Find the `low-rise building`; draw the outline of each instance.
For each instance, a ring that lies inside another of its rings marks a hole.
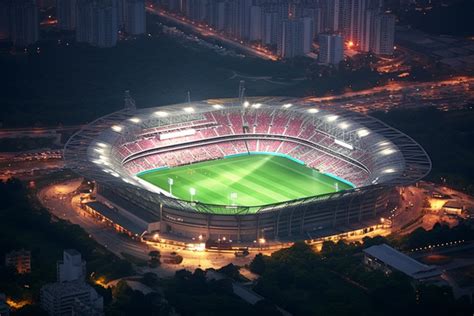
[[[83,315],[94,316],[103,314],[103,298],[89,285],[85,283],[86,263],[79,252],[73,249],[68,249],[63,251],[63,260],[57,262],[57,282],[48,284],[42,287],[40,291],[40,305],[48,314],[53,316],[72,315]]]
[[[363,250],[364,254],[364,263],[371,268],[380,270],[387,274],[391,273],[394,270],[400,271],[415,280],[420,281],[425,281],[429,279],[433,279],[440,276],[441,272],[437,267],[423,264],[403,253],[385,244],[372,246]]]
[[[76,315],[75,311],[88,311],[87,315],[93,316],[96,315],[102,315],[103,305],[103,300],[91,286],[81,281],[72,281],[74,282],[54,283],[48,284],[42,287],[40,291],[40,295],[41,307],[50,315]]]

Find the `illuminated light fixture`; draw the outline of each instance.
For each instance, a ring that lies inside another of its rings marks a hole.
[[[123,128],[121,126],[117,125],[114,125],[110,128],[114,131],[117,132],[121,132]]]
[[[218,109],[222,109],[223,107],[223,106],[219,104],[215,104],[214,103],[213,108]]]
[[[95,148],[94,150],[99,153],[103,153],[104,151],[104,149],[100,148]]]
[[[361,129],[357,131],[357,135],[360,137],[364,137],[368,135],[369,135],[370,132],[366,129]]]
[[[309,113],[314,113],[312,114],[317,113],[319,112],[319,110],[314,108],[313,108],[311,108],[307,110]]]
[[[326,119],[328,122],[332,122],[336,120],[337,120],[338,116],[336,115],[330,115],[326,117]]]
[[[131,118],[128,120],[134,123],[140,123],[141,121],[139,118],[135,117]]]
[[[185,107],[183,110],[187,113],[193,113],[195,111],[193,107]]]
[[[395,152],[395,150],[391,148],[385,148],[387,149],[383,149],[380,153],[383,155],[389,155]]]
[[[354,149],[353,145],[350,144],[345,142],[338,139],[336,139],[334,140],[335,144],[337,144],[345,148],[352,150]]]
[[[154,112],[155,115],[159,117],[164,117],[168,116],[168,113],[164,111],[158,111]]]
[[[253,106],[251,107],[255,108],[259,108],[263,105],[260,103],[255,103],[251,105]]]
[[[343,122],[338,125],[341,129],[346,129],[351,125],[346,122]]]
[[[98,164],[102,164],[103,163],[102,160],[92,160],[93,163]]]
[[[244,107],[246,108],[250,106],[250,103],[247,101],[246,100],[243,104]]]
[[[100,142],[99,143],[98,141],[97,146],[103,148],[107,147],[107,144]]]
[[[392,168],[388,168],[384,170],[383,169],[383,173],[394,173],[395,171],[396,170]]]
[[[390,145],[390,143],[386,141],[383,141],[379,143],[378,142],[378,146],[385,146]]]
[[[102,169],[102,171],[106,173],[110,173],[110,171],[106,169]]]
[[[288,104],[283,104],[283,106],[282,107],[286,109],[291,107],[292,106],[294,105],[290,103],[286,103]]]

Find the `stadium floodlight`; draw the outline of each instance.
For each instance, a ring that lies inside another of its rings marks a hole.
[[[338,125],[340,128],[345,130],[346,129],[351,125],[346,122],[343,122]]]
[[[218,109],[222,109],[223,107],[223,105],[219,104],[215,104],[214,103],[213,108]]]
[[[133,117],[128,120],[131,121],[133,123],[139,123],[142,121],[140,119],[136,117]]]
[[[354,149],[353,145],[350,144],[344,141],[337,139],[334,140],[335,144],[337,144],[345,148],[352,150]]]
[[[380,154],[385,155],[389,155],[395,152],[395,150],[391,148],[385,148],[387,149],[383,149],[380,153]]]
[[[328,122],[332,122],[336,120],[337,120],[338,116],[336,115],[330,115],[326,117],[326,119]]]
[[[173,182],[174,184],[173,178],[168,178],[169,190],[169,194],[172,195],[172,188]]]
[[[282,107],[286,109],[290,108],[293,104],[289,103],[286,103],[285,105],[284,103]]]
[[[196,110],[192,107],[185,107],[183,110],[187,113],[192,113]]]
[[[191,202],[193,202],[193,199],[196,194],[196,189],[191,187],[189,190],[191,198]]]
[[[159,117],[164,117],[168,116],[168,113],[164,111],[158,111],[154,112],[155,115]]]
[[[99,153],[103,153],[104,151],[104,149],[102,148],[95,148],[94,150]]]
[[[230,195],[230,197],[232,205],[235,205],[236,204],[237,196],[238,196],[237,192],[231,192]]]
[[[97,146],[102,148],[106,148],[107,146],[108,145],[102,142],[99,142],[95,144],[97,145]]]
[[[247,101],[246,100],[243,104],[244,107],[246,108],[250,106],[250,103]]]
[[[357,135],[360,137],[364,137],[368,135],[369,135],[370,132],[366,129],[361,129],[357,131]]]
[[[114,131],[117,132],[121,132],[123,128],[121,127],[123,126],[118,125],[114,125],[110,128]]]
[[[394,173],[395,171],[396,170],[392,168],[388,168],[384,170],[383,169],[383,173]]]
[[[263,105],[260,103],[255,103],[251,105],[253,106],[251,107],[255,108],[259,108]]]
[[[311,108],[307,110],[308,112],[314,114],[319,112],[319,110],[315,108]]]
[[[378,146],[382,147],[383,146],[387,146],[391,144],[387,141],[381,141],[383,142],[379,142],[378,145]]]

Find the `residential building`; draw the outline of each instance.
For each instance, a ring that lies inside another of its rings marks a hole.
[[[31,252],[27,250],[22,249],[20,250],[13,251],[11,252],[6,254],[5,257],[5,265],[14,267],[16,269],[17,273],[21,274],[30,273],[31,271]]]
[[[0,41],[3,40],[9,40],[11,35],[10,17],[11,11],[10,13],[11,7],[11,1],[9,0],[5,0],[7,1],[0,1]]]
[[[329,34],[320,34],[318,38],[320,48],[319,53],[319,61],[321,64],[332,65],[337,65],[343,60],[344,54],[343,56],[344,50],[344,45],[342,36],[338,34]]]
[[[283,58],[291,58],[304,55],[310,52],[311,45],[312,41],[312,23],[310,18],[302,18],[298,19],[294,19],[288,20],[283,21],[281,30],[281,36],[280,36],[277,49],[278,49],[278,55]]]
[[[383,13],[376,16],[374,20],[373,34],[373,38],[372,42],[371,49],[375,54],[386,55],[392,55],[394,50],[395,19],[395,15]]]
[[[56,5],[57,16],[58,24],[58,28],[62,30],[74,30],[76,27],[76,14],[77,5],[76,0],[57,0]]]
[[[86,264],[79,252],[73,249],[68,249],[63,251],[63,260],[57,262],[57,282],[44,285],[40,291],[40,305],[50,316],[76,315],[83,315],[94,316],[103,315],[103,298],[89,285],[85,282]]]
[[[39,37],[39,31],[38,8],[35,0],[16,0],[12,2],[10,14],[10,32],[11,38],[15,46],[23,47],[31,45],[38,41]]]
[[[57,262],[57,280],[59,283],[75,281],[84,281],[86,273],[86,262],[82,260],[82,256],[77,250],[71,249],[66,249],[63,253],[63,260]]]
[[[131,35],[140,35],[145,33],[146,29],[146,22],[145,5],[144,0],[126,0],[126,11],[127,13],[125,19],[125,32]]]
[[[81,310],[87,310],[89,316],[102,315],[103,305],[103,299],[91,286],[81,281],[72,281],[74,282],[57,283],[45,284],[40,291],[40,305],[48,314],[52,316],[75,315],[74,310],[78,311],[78,306],[82,306]]]

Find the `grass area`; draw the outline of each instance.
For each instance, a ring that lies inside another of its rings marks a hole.
[[[185,200],[190,200],[190,189],[194,188],[197,192],[193,200],[209,204],[255,206],[281,202],[289,200],[335,192],[337,184],[339,190],[349,189],[351,186],[299,163],[284,157],[269,155],[247,155],[209,161],[167,169],[163,169],[137,175],[144,180],[167,191],[169,190],[168,183],[168,178],[173,178],[172,194],[178,198]],[[231,201],[231,193],[237,193],[237,198]]]

